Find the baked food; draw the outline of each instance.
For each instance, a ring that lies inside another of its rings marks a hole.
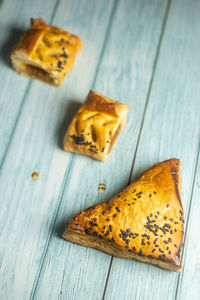
[[[64,30],[53,26],[48,25],[40,18],[38,19],[31,19],[31,28],[25,32],[18,43],[14,48],[11,54],[11,60],[14,69],[22,75],[38,79],[55,86],[61,86],[66,74],[72,69],[76,55],[82,47],[82,42],[78,36],[71,34]]]
[[[68,226],[63,234],[63,238],[82,245],[95,248],[121,258],[134,259],[144,262],[153,264],[162,268],[179,272],[181,269],[181,261],[180,256],[183,239],[184,221],[183,208],[180,196],[181,190],[180,161],[177,159],[171,159],[154,165],[143,173],[137,180],[107,202],[102,203],[84,210],[71,219]]]
[[[104,161],[106,160],[122,128],[125,126],[129,109],[128,105],[117,102],[119,101],[112,100],[92,90],[91,89],[85,101],[73,119],[65,135],[64,140],[64,150],[69,151],[87,155],[99,160]]]

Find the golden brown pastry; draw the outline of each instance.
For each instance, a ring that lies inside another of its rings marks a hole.
[[[181,190],[180,161],[177,159],[171,159],[154,165],[143,173],[137,180],[110,200],[84,210],[71,219],[69,224],[63,235],[63,238],[82,245],[95,248],[121,258],[134,259],[144,262],[153,264],[162,268],[179,272],[181,269],[181,261],[180,256],[183,239],[184,221],[183,208],[180,196]]]
[[[31,19],[31,28],[24,33],[20,40],[11,53],[11,58],[14,69],[22,75],[38,79],[55,86],[60,86],[64,80],[65,76],[72,68],[77,54],[82,47],[82,43],[78,36],[73,35],[62,29],[52,26],[47,25],[42,19]]]
[[[90,90],[90,91],[85,101],[73,119],[66,134],[64,138],[64,150],[74,152],[87,155],[99,160],[104,161],[106,160],[122,128],[125,126],[129,109],[128,105],[123,104]]]

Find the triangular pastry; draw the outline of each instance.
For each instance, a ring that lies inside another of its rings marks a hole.
[[[119,136],[120,132],[125,125],[127,120],[127,116],[129,109],[130,109],[128,105],[118,102],[91,90],[90,91],[83,104],[77,113],[74,117],[66,133],[64,139],[64,150],[87,155],[99,160],[104,161],[107,159],[118,136]]]
[[[180,255],[183,242],[184,219],[183,208],[180,197],[181,186],[180,169],[180,161],[177,159],[171,159],[163,162],[157,163],[143,173],[137,180],[107,202],[102,203],[86,209],[77,214],[70,221],[68,226],[63,234],[63,238],[82,245],[95,248],[121,258],[134,259],[144,262],[153,264],[162,268],[179,272],[181,269],[181,262]]]
[[[82,47],[82,43],[79,37],[57,27],[48,25],[40,18],[38,19],[31,19],[31,28],[24,33],[18,43],[12,51],[11,58],[14,69],[22,75],[38,79],[55,86],[60,86],[62,83],[66,75],[73,67],[76,56]]]

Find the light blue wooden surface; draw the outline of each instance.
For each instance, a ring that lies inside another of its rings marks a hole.
[[[0,300],[36,299],[40,300],[53,299],[98,299],[155,299],[164,300],[200,299],[200,244],[198,236],[200,221],[199,205],[200,189],[200,163],[198,159],[199,152],[200,132],[200,2],[196,0],[154,0],[150,1],[140,0],[59,0],[40,1],[20,0],[5,0],[0,3],[0,121]],[[128,184],[142,171],[154,163],[174,156],[180,158],[182,165],[182,199],[185,211],[186,225],[186,235],[183,253],[183,269],[179,275],[137,262],[115,258],[95,250],[69,243],[61,239],[61,235],[70,217],[81,209],[109,198]],[[61,87],[57,89],[37,81],[21,77],[10,68],[9,53],[20,32],[28,27],[30,17],[43,17],[46,21],[66,29],[80,36],[83,41],[83,49],[78,57],[74,68]],[[131,108],[128,121],[107,162],[102,163],[86,157],[64,152],[62,148],[62,139],[68,124],[90,88],[128,104]],[[40,171],[40,178],[34,182],[30,176],[33,171]],[[105,183],[108,189],[102,193],[98,192],[98,183]]]

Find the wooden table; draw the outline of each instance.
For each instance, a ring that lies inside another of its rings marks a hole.
[[[199,156],[200,126],[200,1],[186,0],[121,0],[117,1],[111,0],[33,0],[0,0],[0,7],[0,121],[0,295],[0,300],[49,300],[53,299],[75,300],[104,299],[111,300],[138,299],[143,300],[200,299],[200,244],[199,240],[200,222],[200,160]],[[183,251],[183,268],[181,273],[168,272],[152,266],[133,261],[115,258],[96,250],[76,245],[61,239],[61,235],[70,217],[83,208],[108,199],[135,179],[141,172],[154,163],[173,157],[180,157],[182,167],[182,197],[185,213],[185,243]],[[55,88],[41,82],[20,76],[12,70],[9,57],[12,48],[22,31],[29,27],[29,17],[41,17],[49,23],[62,27],[80,36],[84,45],[73,69],[60,88]],[[63,135],[70,121],[91,88],[101,93],[130,105],[131,109],[128,122],[106,163],[95,161],[90,158],[65,152],[62,146]],[[107,187],[106,192],[98,192],[98,183],[104,183]],[[34,170],[40,172],[39,180],[32,180],[31,175]]]

